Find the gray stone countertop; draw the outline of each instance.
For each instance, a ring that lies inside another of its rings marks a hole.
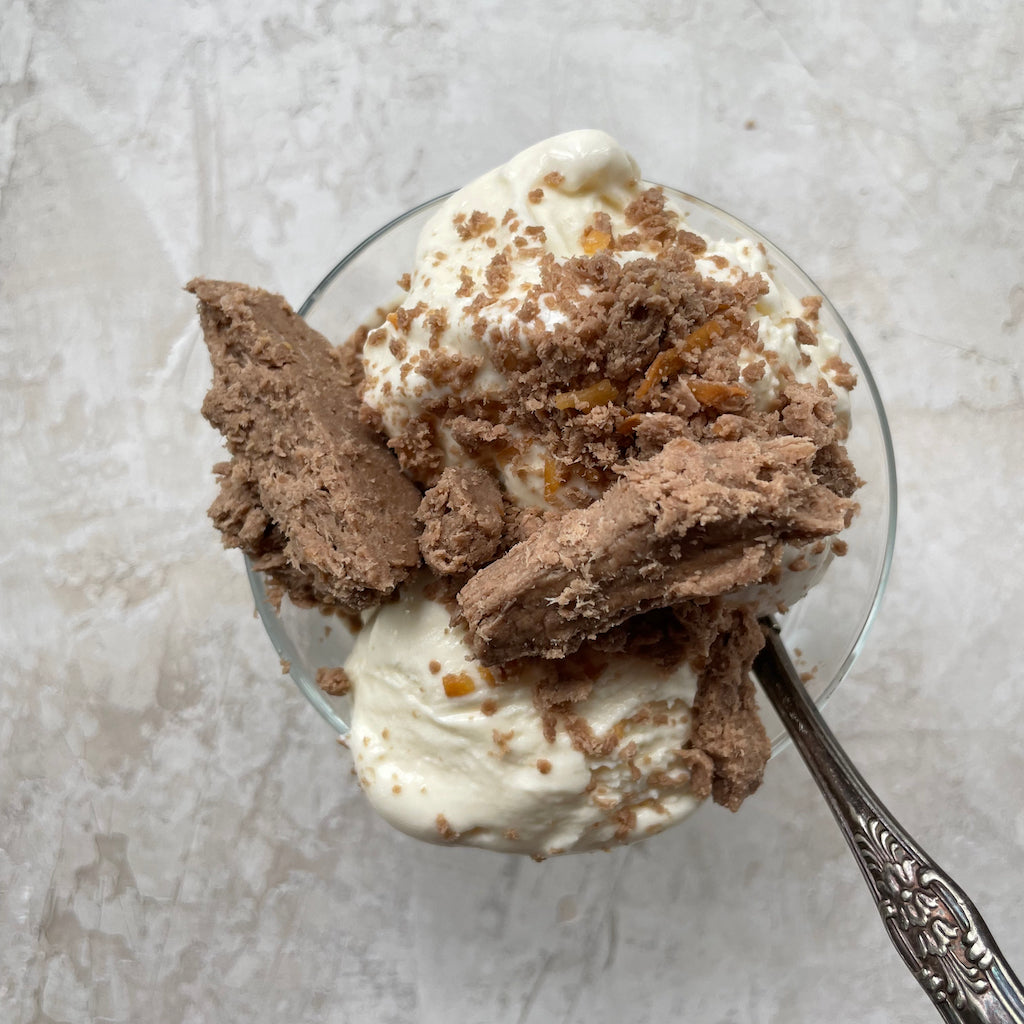
[[[736,816],[710,806],[672,832],[627,850],[546,862],[417,845],[373,817],[350,774],[347,754],[286,678],[257,620],[238,555],[224,552],[205,518],[220,443],[197,412],[209,373],[183,283],[197,272],[260,283],[298,302],[341,254],[398,211],[461,183],[542,137],[579,126],[606,128],[636,155],[646,174],[737,212],[796,258],[831,296],[866,352],[889,410],[902,490],[896,558],[880,621],[826,716],[850,752],[907,825],[977,899],[1010,961],[1024,968],[1024,679],[1019,656],[1024,611],[1024,12],[1015,1],[799,4],[750,0],[591,4],[411,2],[0,0],[0,1020],[7,1022],[613,1022],[914,1022],[938,1019],[892,950],[843,841],[793,750],[771,764],[765,786]]]

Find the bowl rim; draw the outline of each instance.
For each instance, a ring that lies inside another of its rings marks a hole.
[[[872,594],[869,608],[845,658],[814,702],[819,711],[823,710],[863,649],[869,632],[877,617],[890,575],[895,546],[898,504],[898,490],[894,449],[888,420],[879,390],[864,354],[845,321],[827,296],[810,275],[783,250],[760,231],[741,219],[709,202],[679,189],[653,182],[644,182],[681,198],[686,203],[732,225],[739,236],[764,242],[770,247],[772,260],[779,258],[786,268],[807,281],[842,332],[842,341],[855,355],[860,373],[859,384],[866,388],[875,410],[885,458],[885,481],[888,504],[885,547]],[[246,571],[258,614],[281,661],[288,664],[288,673],[304,696],[339,736],[346,736],[351,727],[338,714],[316,682],[287,632],[268,595],[262,576],[254,570],[249,556],[244,556]],[[336,263],[311,291],[298,309],[298,316],[306,317],[340,273],[356,258],[379,239],[403,223],[427,210],[438,206],[458,190],[451,190],[419,203],[393,218],[365,238]],[[792,742],[785,731],[773,743],[770,757],[774,758]]]

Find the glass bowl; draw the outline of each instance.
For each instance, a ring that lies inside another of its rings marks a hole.
[[[833,560],[819,583],[780,620],[783,639],[804,676],[808,691],[821,709],[853,664],[877,611],[890,568],[896,525],[896,481],[893,451],[886,417],[874,380],[851,333],[826,297],[819,312],[821,326],[842,343],[844,358],[852,364],[859,381],[851,393],[851,430],[847,449],[865,484],[856,495],[861,510],[844,534],[849,553]],[[320,282],[299,309],[300,316],[337,344],[363,323],[376,325],[386,310],[403,298],[396,279],[412,268],[417,239],[423,226],[447,195],[419,205],[391,221],[352,250]],[[343,665],[351,647],[351,635],[344,621],[292,605],[286,597],[277,612],[267,597],[262,576],[246,561],[248,575],[259,614],[273,644],[302,693],[338,734],[348,733],[348,698],[328,696],[316,684],[316,668]],[[718,240],[751,239],[764,245],[775,279],[798,297],[823,294],[797,264],[757,231],[727,213],[695,197],[664,186],[665,191],[687,214],[687,226]],[[761,712],[772,743],[773,757],[789,740],[766,700],[760,699]]]

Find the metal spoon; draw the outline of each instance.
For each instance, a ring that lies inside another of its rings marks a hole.
[[[945,1021],[978,1024],[1024,1024],[1024,989],[1002,955],[976,907],[954,881],[914,841],[861,777],[809,698],[783,644],[776,624],[762,619],[768,641],[753,665],[762,687],[793,740],[830,807],[865,878],[893,944]]]

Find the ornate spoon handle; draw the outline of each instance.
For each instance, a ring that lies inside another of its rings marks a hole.
[[[978,910],[957,884],[916,844],[860,776],[808,697],[774,624],[764,622],[767,642],[753,666],[761,685],[793,739],[829,805],[868,884],[893,945],[946,1021],[979,1024],[1024,1024],[1024,989],[998,948]]]

